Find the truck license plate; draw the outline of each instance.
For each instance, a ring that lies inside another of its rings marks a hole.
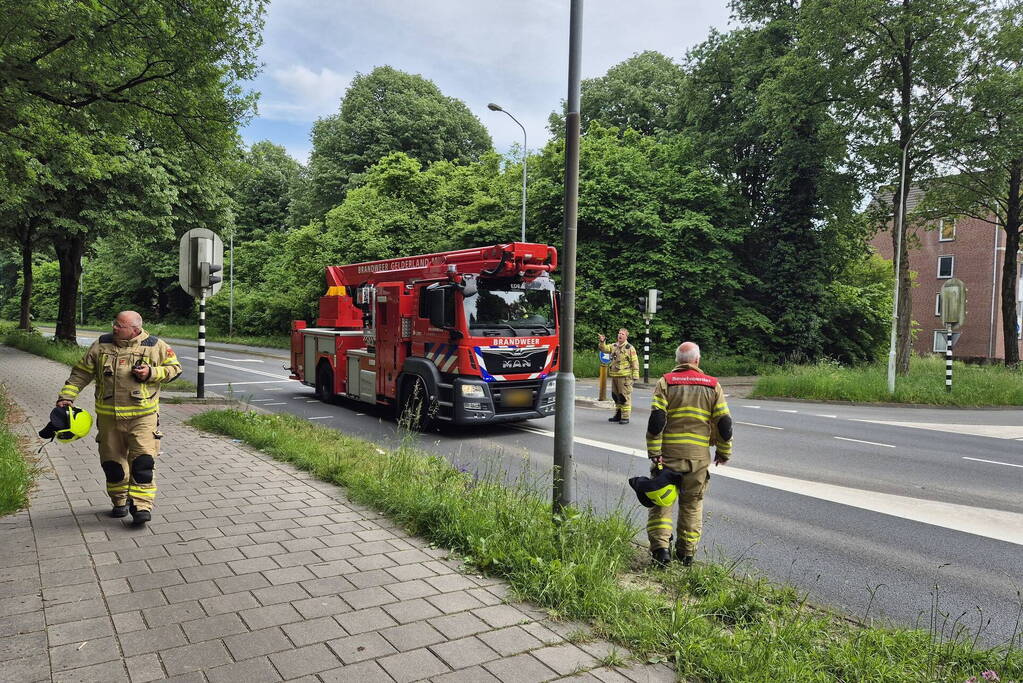
[[[502,392],[502,405],[508,407],[527,407],[532,405],[532,389],[507,389]]]

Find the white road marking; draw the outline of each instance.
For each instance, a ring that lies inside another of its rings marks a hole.
[[[996,464],[1014,467],[1023,468],[1023,465],[990,460],[968,457],[963,456],[963,459],[980,462],[987,463]]]
[[[837,419],[837,415],[821,414],[813,414],[814,416],[828,418]]]
[[[744,405],[740,407],[754,409],[759,409],[762,407],[758,405]]]
[[[856,439],[848,438],[844,437],[834,436],[835,439],[853,442],[884,447],[895,448],[896,446],[888,444],[867,441]]]
[[[280,391],[283,389],[279,387],[272,387],[264,389],[264,391],[270,392],[271,391]]]
[[[751,426],[770,429],[777,430],[784,430],[784,428],[775,426],[764,425],[755,423],[744,422],[740,421],[736,421],[737,424],[743,424],[741,425]]]
[[[777,412],[790,413],[796,413],[800,412],[798,410],[788,409],[776,409]]]
[[[217,358],[221,360],[236,362],[258,363],[262,363],[265,361],[261,359],[249,359],[231,358],[211,355],[207,358]]]
[[[312,420],[331,419],[336,416],[318,416],[314,417],[309,417],[306,419]]]
[[[271,401],[274,399],[270,398],[262,398],[260,399],[251,399],[251,402],[260,402]]]
[[[713,475],[742,481],[891,516],[1016,544],[1023,545],[1023,514],[909,497],[804,480],[741,469],[731,466],[713,468]],[[647,459],[646,452],[610,443],[576,437],[575,441],[612,451]],[[554,438],[554,432],[530,426],[518,426],[520,430]]]
[[[286,403],[282,402],[276,402],[272,403],[267,403],[264,405],[268,406],[281,405],[286,405]]]
[[[205,364],[208,366],[213,366],[226,368],[273,378],[278,380],[298,382],[298,380],[291,380],[285,377],[282,377],[283,369],[280,372],[274,373],[247,367],[236,366],[207,359]],[[187,356],[178,356],[187,360],[196,361],[198,358]]]
[[[860,419],[854,419],[854,421],[893,426],[932,430],[966,435],[981,436],[1004,439],[1023,440],[1023,425],[988,425],[966,424],[931,423],[889,421]]]
[[[306,400],[306,403],[317,403],[322,402],[318,399],[313,399],[309,400]]]
[[[246,385],[269,384],[289,382],[293,380],[266,380],[262,381],[248,381],[238,382],[216,383],[206,383],[205,387],[220,386],[235,386]]]

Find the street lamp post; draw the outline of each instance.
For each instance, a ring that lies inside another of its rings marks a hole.
[[[528,147],[526,130],[522,124],[512,115],[500,106],[494,103],[489,103],[488,108],[493,111],[500,111],[508,115],[522,129],[523,135],[523,163],[522,186],[521,232],[521,241],[525,243],[526,237],[526,210],[527,188],[527,165]]]

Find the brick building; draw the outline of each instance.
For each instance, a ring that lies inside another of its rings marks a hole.
[[[973,218],[959,216],[910,226],[907,232],[910,271],[916,272],[914,286],[911,291],[913,320],[916,333],[913,343],[913,351],[920,354],[945,353],[944,329],[940,317],[940,291],[947,279],[954,277],[962,280],[967,288],[966,320],[954,349],[954,357],[966,359],[1004,359],[1001,306],[1001,278],[1005,244],[1005,232],[999,226]],[[893,250],[891,230],[877,232],[870,244],[886,259],[892,259]],[[1021,300],[1023,296],[1023,272],[1017,276],[1016,293],[1017,331],[1021,323]],[[914,208],[923,196],[915,189],[910,193],[907,216],[911,216]]]

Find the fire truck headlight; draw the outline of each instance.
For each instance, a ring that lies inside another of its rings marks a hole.
[[[463,397],[484,398],[485,392],[482,385],[466,384],[461,384],[461,394]]]
[[[556,390],[556,381],[549,381],[546,385],[543,392],[545,396],[546,395],[554,393]]]

